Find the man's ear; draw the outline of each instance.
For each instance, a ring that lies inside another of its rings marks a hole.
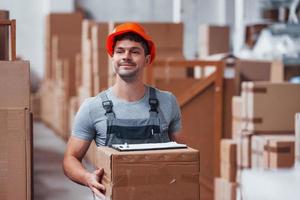
[[[146,58],[146,64],[150,64],[151,59],[151,55],[147,55]]]

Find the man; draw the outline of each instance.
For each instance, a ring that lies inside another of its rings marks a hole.
[[[127,23],[119,25],[108,37],[106,47],[108,53],[112,58],[113,65],[116,76],[116,82],[112,87],[94,97],[88,98],[81,106],[76,116],[72,133],[67,145],[63,163],[64,173],[72,180],[88,187],[100,198],[104,198],[105,187],[101,183],[101,178],[103,174],[103,169],[97,169],[92,173],[87,171],[84,167],[81,162],[92,140],[95,140],[97,146],[127,143],[150,143],[167,142],[174,138],[174,136],[181,128],[181,114],[175,97],[169,92],[162,91],[148,86],[143,83],[143,76],[144,68],[153,62],[155,55],[155,46],[151,38],[139,24],[133,23]]]

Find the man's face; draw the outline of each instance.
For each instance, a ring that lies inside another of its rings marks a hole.
[[[122,79],[127,82],[132,82],[138,79],[143,73],[143,68],[149,63],[150,59],[150,55],[145,56],[145,53],[143,48],[141,44],[138,42],[133,41],[125,39],[126,40],[123,40],[117,41],[114,49],[114,53],[112,59],[114,70],[117,75]]]

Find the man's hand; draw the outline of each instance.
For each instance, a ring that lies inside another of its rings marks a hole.
[[[86,181],[87,185],[97,197],[104,200],[105,198],[105,194],[104,196],[105,190],[104,184],[103,186],[101,183],[102,177],[104,173],[104,172],[103,168],[95,170],[93,173],[88,172],[86,175]]]

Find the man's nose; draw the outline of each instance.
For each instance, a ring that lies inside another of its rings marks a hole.
[[[129,50],[126,50],[123,55],[123,59],[127,59],[125,60],[130,59],[131,59],[131,54]]]

